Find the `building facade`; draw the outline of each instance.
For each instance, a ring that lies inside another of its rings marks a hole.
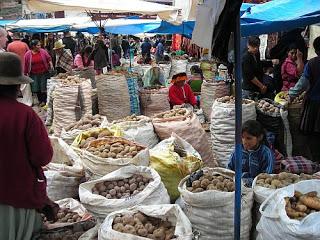
[[[0,3],[0,19],[17,19],[21,17],[22,17],[22,1],[16,0],[1,0]]]

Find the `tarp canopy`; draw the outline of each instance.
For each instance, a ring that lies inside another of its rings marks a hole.
[[[241,17],[241,32],[242,36],[258,35],[267,33],[290,30],[298,27],[302,27],[320,22],[320,0],[305,0],[301,1],[295,0],[276,0],[261,4],[257,4],[249,8]]]
[[[175,25],[165,21],[162,21],[159,27],[155,29],[149,31],[148,33],[167,34],[180,34],[185,36],[189,38],[191,38],[193,30],[195,25],[195,21],[186,21],[179,25]]]
[[[140,0],[67,0],[27,0],[26,2],[29,9],[34,12],[43,12],[66,11],[78,11],[83,12],[88,11],[108,13],[133,13],[147,15],[158,15],[161,19],[170,20],[175,20],[178,15],[178,9],[174,7],[161,4],[153,3]]]
[[[91,21],[90,17],[75,17],[73,18],[66,18],[44,19],[40,19],[18,20],[18,21],[11,23],[5,25],[6,29],[13,32],[35,32],[39,33],[46,32],[60,32],[69,30],[73,25],[78,24],[83,24],[91,22]]]
[[[1,20],[0,18],[0,27],[5,27],[5,25],[10,24],[11,24],[17,21],[18,20]]]

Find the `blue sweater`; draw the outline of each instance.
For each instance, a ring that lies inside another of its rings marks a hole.
[[[261,145],[257,150],[251,151],[246,151],[242,146],[242,178],[244,182],[247,186],[251,186],[253,180],[258,174],[263,173],[272,173],[275,160],[275,157],[272,151],[265,145]],[[234,171],[235,171],[235,152],[233,152],[230,157],[227,167],[228,168]]]

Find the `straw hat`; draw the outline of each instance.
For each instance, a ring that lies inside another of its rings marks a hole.
[[[0,85],[12,85],[27,84],[32,82],[34,81],[30,78],[22,74],[22,67],[20,58],[16,55],[17,54],[6,52],[2,52],[4,53],[0,53]]]
[[[65,47],[65,45],[61,42],[63,41],[59,40],[54,43],[54,47],[53,50],[57,50]]]

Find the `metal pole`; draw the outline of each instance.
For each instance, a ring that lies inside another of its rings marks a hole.
[[[240,27],[240,16],[239,13],[236,19],[236,23],[234,37],[235,62],[235,144],[235,159],[236,157],[235,165],[235,194],[234,217],[234,240],[240,240],[241,216],[241,187],[242,165],[242,141],[241,137],[242,133],[241,134],[242,122],[242,92],[241,81],[242,83],[241,76],[241,59],[240,40],[241,36]]]

